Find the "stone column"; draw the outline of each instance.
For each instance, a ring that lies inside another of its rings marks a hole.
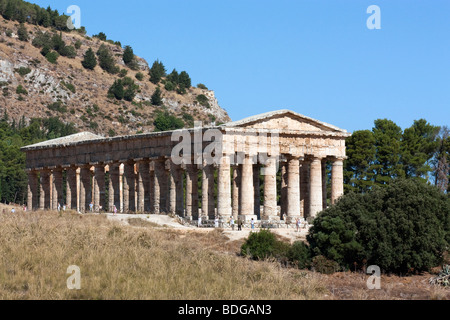
[[[220,160],[218,171],[218,184],[217,207],[217,214],[223,218],[227,220],[231,216],[232,212],[231,203],[231,186],[230,182],[231,178],[230,173],[231,175],[230,168],[230,155],[223,155]]]
[[[176,214],[180,216],[184,216],[184,177],[183,172],[180,165],[177,165],[173,164],[174,175],[176,196],[175,195],[176,201],[176,206],[175,210]]]
[[[305,160],[302,163],[300,171],[300,191],[301,207],[301,211],[303,215],[304,219],[310,216],[309,212],[310,208],[310,198],[309,196],[310,188],[309,184],[310,180],[310,162]]]
[[[240,190],[241,188],[241,217],[244,221],[248,221],[252,218],[256,220],[256,216],[254,214],[254,198],[255,190],[254,192],[253,164],[253,160],[251,156],[245,155],[243,160],[242,171],[242,176]]]
[[[66,171],[66,204],[68,209],[77,210],[78,199],[77,194],[77,178],[76,167],[70,166],[72,167],[67,168]]]
[[[126,213],[135,212],[135,175],[134,162],[130,161],[124,162],[124,173],[123,177],[124,177],[123,208],[123,212]]]
[[[264,205],[263,220],[272,220],[279,219],[277,208],[277,175],[276,158],[269,158],[266,163],[264,170]]]
[[[152,205],[153,203],[152,213],[156,214],[160,214],[161,213],[160,202],[160,186],[161,174],[160,172],[164,170],[164,166],[163,164],[160,160],[156,160],[151,162],[151,172],[153,172],[153,175],[151,175],[151,183],[153,179],[152,196]]]
[[[80,212],[82,213],[89,212],[89,205],[92,201],[91,171],[89,165],[81,166],[80,177]]]
[[[45,169],[40,171],[40,194],[39,205],[39,209],[42,210],[50,209],[50,171]]]
[[[210,166],[205,164],[203,164],[202,171],[202,206],[201,204],[202,212],[202,219],[207,219],[209,216],[209,184]]]
[[[237,220],[239,215],[240,215],[240,194],[241,174],[241,170],[240,165],[235,165],[233,168],[233,173],[232,194],[232,213],[233,217]]]
[[[102,210],[104,209],[103,207],[105,203],[105,169],[104,164],[99,164],[95,166],[94,173],[94,211],[96,212],[100,212],[100,206],[102,206]]]
[[[215,187],[215,165],[211,164],[209,169],[208,180],[208,216],[210,220],[213,220],[216,214],[216,208]]]
[[[287,217],[288,222],[293,222],[300,217],[300,163],[298,158],[295,157],[288,160],[288,183],[287,187],[288,193],[287,195],[288,199]]]
[[[287,162],[282,162],[281,165],[281,188],[280,193],[281,197],[280,202],[280,207],[281,211],[280,214],[280,218],[284,218],[287,214],[288,204],[288,171]]]
[[[38,187],[37,172],[34,170],[28,170],[27,174],[28,176],[28,184],[27,205],[27,210],[32,211],[39,207],[38,198]]]
[[[186,175],[187,179],[186,186],[186,206],[187,216],[192,218],[193,220],[197,220],[199,212],[198,201],[198,170],[197,165],[193,164],[194,165],[187,165],[187,170]]]
[[[52,206],[53,210],[57,210],[58,206],[59,203],[62,209],[63,203],[62,204],[63,195],[63,178],[62,169],[63,168],[59,167],[55,169],[54,169],[52,174],[53,178],[52,185],[53,183],[52,200]]]
[[[310,217],[315,218],[319,212],[323,211],[323,200],[322,191],[323,193],[322,184],[322,166],[321,159],[315,158],[311,161],[310,168]]]
[[[324,211],[327,207],[327,169],[327,160],[325,159],[323,160],[322,161],[322,189],[323,205],[323,209]]]
[[[120,164],[118,163],[110,163],[109,166],[109,197],[108,201],[109,205],[109,212],[113,213],[114,211],[114,206],[116,206],[117,212],[120,212]]]
[[[150,212],[150,189],[149,191],[150,183],[150,168],[148,160],[143,160],[139,162],[138,169],[138,212]]]
[[[178,166],[176,165],[171,161],[170,160],[170,164],[169,181],[169,194],[168,199],[169,197],[169,203],[168,212],[171,214],[175,214],[177,211],[177,183],[179,171]]]
[[[253,175],[254,195],[254,215],[256,215],[258,219],[259,220],[261,216],[260,207],[261,207],[261,203],[260,198],[261,198],[260,189],[260,165],[256,163],[253,167]]]
[[[332,168],[332,173],[331,194],[331,198],[332,204],[335,204],[341,196],[343,196],[344,192],[343,183],[343,160],[341,159],[335,159],[337,160],[333,161]]]

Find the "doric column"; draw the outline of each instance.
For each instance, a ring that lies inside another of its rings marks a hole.
[[[160,214],[161,213],[160,208],[160,184],[159,186],[160,179],[160,175],[162,174],[158,173],[165,168],[163,168],[163,164],[160,160],[156,160],[151,162],[151,166],[150,167],[151,173],[154,173],[150,175],[151,181],[151,188],[153,192],[151,193],[152,199],[152,203],[153,207],[152,209],[152,213],[156,214]]]
[[[243,159],[242,172],[241,187],[240,185],[241,193],[241,217],[246,221],[254,217],[254,194],[255,196],[254,188],[253,165],[253,161],[252,157],[246,154]]]
[[[169,206],[168,210],[170,214],[174,214],[177,213],[177,183],[179,180],[179,166],[175,165],[171,160],[170,162],[169,183]]]
[[[337,159],[333,161],[332,166],[332,172],[331,193],[331,198],[332,204],[335,204],[340,197],[343,196],[344,192],[343,183],[343,160],[341,159]]]
[[[310,191],[310,162],[306,160],[305,160],[301,162],[300,175],[300,191],[301,207],[301,211],[303,215],[304,219],[310,216],[309,212],[310,208],[310,199],[309,195]]]
[[[315,158],[311,161],[310,168],[310,217],[315,218],[319,212],[323,211],[323,199],[322,192],[323,194],[322,183],[322,163],[320,158]]]
[[[148,160],[143,160],[138,163],[138,208],[137,208],[139,212],[150,212],[150,189],[149,191],[150,183],[150,168]]]
[[[198,208],[198,170],[197,165],[194,164],[185,166],[187,167],[186,178],[186,208],[187,216],[192,217],[193,221],[198,219],[199,206]]]
[[[201,204],[202,212],[202,217],[204,218],[208,218],[209,214],[209,181],[210,169],[210,165],[203,164],[202,169],[202,206]]]
[[[38,183],[37,172],[34,170],[28,170],[27,174],[28,176],[28,186],[27,203],[27,207],[29,211],[32,211],[39,207],[38,198]]]
[[[325,159],[323,160],[322,161],[322,195],[323,209],[324,211],[327,207],[327,169],[326,171],[327,165],[327,160]]]
[[[215,165],[211,164],[209,169],[208,180],[208,216],[210,220],[214,219],[216,212],[215,187],[215,176],[214,178],[215,172]]]
[[[89,205],[92,201],[91,171],[89,166],[90,165],[80,166],[80,212],[84,213],[89,211]]]
[[[45,169],[40,171],[40,194],[39,205],[39,209],[42,210],[50,209],[50,188],[51,190],[50,181],[50,171]]]
[[[66,204],[68,209],[78,210],[77,209],[77,186],[76,171],[76,167],[72,166],[71,166],[66,169]]]
[[[291,222],[300,217],[300,165],[299,158],[294,157],[288,159],[288,183],[287,188],[288,190],[287,195],[288,199],[287,201],[288,205],[287,212],[288,221]]]
[[[253,176],[254,196],[254,215],[256,215],[260,220],[260,210],[261,204],[260,197],[261,199],[260,188],[260,165],[256,163],[253,167]]]
[[[217,214],[223,218],[226,219],[230,217],[232,213],[231,202],[231,186],[230,182],[231,178],[230,173],[231,175],[230,168],[230,155],[223,155],[220,160],[219,164],[218,173],[218,184],[217,207]]]
[[[123,183],[124,187],[123,198],[123,213],[135,212],[135,178],[134,161],[128,161],[124,163],[124,178]]]
[[[154,192],[153,203],[154,205],[153,210],[155,214],[167,213],[168,211],[167,200],[168,202],[168,168],[166,168],[166,161],[163,159],[158,159],[153,162],[154,174]]]
[[[109,212],[113,213],[114,211],[114,207],[115,205],[118,212],[120,211],[120,164],[118,163],[112,163],[110,164],[109,165],[109,193],[108,197],[109,197],[108,201],[109,205]]]
[[[277,213],[277,174],[276,158],[269,158],[266,163],[264,170],[264,213],[263,211],[264,220],[274,219],[278,216]]]
[[[288,202],[288,163],[283,161],[281,164],[281,184],[280,197],[281,195],[280,204],[280,211],[281,217],[279,218],[283,218],[288,215],[287,214]]]
[[[97,164],[99,165],[95,165],[94,174],[94,202],[93,200],[94,207],[94,211],[96,212],[100,212],[100,205],[103,208],[105,201],[105,168],[104,164]]]
[[[63,194],[63,179],[62,168],[58,167],[53,170],[52,177],[52,185],[53,189],[52,194],[52,209],[56,211],[58,207],[58,203],[62,208],[63,202],[62,204]]]
[[[232,214],[234,218],[234,219],[238,219],[238,217],[240,214],[240,192],[241,168],[238,164],[233,167],[233,171],[232,192]]]
[[[180,165],[171,164],[173,165],[173,175],[175,183],[175,189],[176,193],[175,198],[176,202],[175,209],[175,213],[180,216],[184,216],[184,178],[182,169]]]

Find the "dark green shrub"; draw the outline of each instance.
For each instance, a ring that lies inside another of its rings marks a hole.
[[[300,241],[297,241],[293,243],[293,244],[289,249],[287,256],[290,262],[294,265],[300,269],[305,269],[310,267],[311,263],[311,253],[309,248],[304,242]]]
[[[385,272],[391,272],[403,274],[413,271],[427,271],[441,264],[444,252],[448,249],[450,237],[450,199],[436,188],[418,180],[410,179],[408,180],[396,180],[384,187],[377,187],[365,194],[357,194],[351,193],[345,196],[335,205],[322,212],[314,221],[308,237],[308,241],[315,255],[322,255],[337,262],[342,266],[348,269],[353,267],[355,263],[361,267],[365,265],[377,265]]]
[[[155,132],[162,131],[167,131],[181,129],[184,127],[184,122],[180,119],[173,115],[167,112],[159,112],[153,123],[155,127]]]
[[[57,62],[57,58],[58,60],[59,55],[58,53],[54,51],[49,51],[51,52],[48,52],[45,56],[48,62],[53,63],[51,64],[56,64]]]
[[[135,77],[136,77],[137,80],[142,81],[144,79],[144,75],[140,72],[138,72]]]
[[[16,87],[16,92],[17,94],[21,94],[28,95],[28,91],[21,85],[18,85],[17,89]]]
[[[252,232],[241,247],[241,255],[249,257],[255,260],[263,260],[272,257],[282,261],[287,261],[287,256],[289,249],[289,245],[278,240],[277,240],[275,235],[267,229],[263,229],[258,232]]]
[[[165,88],[167,91],[171,91],[175,90],[176,86],[175,84],[170,81],[166,81],[165,84]]]
[[[200,103],[200,105],[204,106],[208,108],[210,108],[209,100],[208,99],[205,95],[201,94],[196,97],[196,101]]]
[[[20,75],[22,76],[22,77],[26,75],[31,72],[31,69],[27,67],[21,67],[15,70]]]
[[[204,90],[208,90],[208,89],[204,84],[200,83],[197,85],[197,88],[204,89]]]

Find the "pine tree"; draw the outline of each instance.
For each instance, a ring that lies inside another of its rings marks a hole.
[[[126,46],[124,52],[123,56],[123,60],[126,65],[130,64],[134,59],[135,58],[133,50],[131,47],[132,46]]]
[[[155,91],[151,97],[151,101],[152,105],[158,106],[162,105],[162,102],[161,91],[159,87],[157,87]]]
[[[191,86],[191,79],[189,75],[186,71],[182,71],[179,75],[179,79],[178,83],[184,85],[184,88],[189,89]]]
[[[82,64],[85,69],[94,70],[97,64],[97,60],[95,54],[92,49],[93,48],[89,48],[84,55],[84,60],[83,58]]]
[[[28,31],[24,24],[22,22],[19,26],[18,31],[18,38],[20,41],[24,41],[27,42],[29,39],[28,35]]]
[[[162,78],[166,76],[166,70],[163,64],[163,63],[158,60],[156,60],[153,64],[151,69],[150,70],[149,75],[150,73],[150,81],[155,84],[158,84]]]
[[[114,58],[109,50],[106,45],[102,44],[97,52],[99,66],[104,70],[111,74],[115,74],[119,72],[120,71],[118,67],[115,64]]]

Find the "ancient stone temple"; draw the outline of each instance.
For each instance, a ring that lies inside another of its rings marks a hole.
[[[89,133],[81,133],[25,147],[28,178],[28,208],[35,210],[56,209],[59,203],[79,212],[96,211],[113,211],[115,206],[119,212],[134,213],[176,214],[195,220],[200,216],[212,220],[216,215],[226,218],[232,216],[246,219],[285,219],[289,221],[300,217],[313,218],[329,204],[334,203],[343,193],[343,161],[345,157],[345,139],[350,135],[346,131],[336,127],[288,110],[280,110],[213,127],[203,127],[198,123],[195,128],[174,131],[106,138]]]

